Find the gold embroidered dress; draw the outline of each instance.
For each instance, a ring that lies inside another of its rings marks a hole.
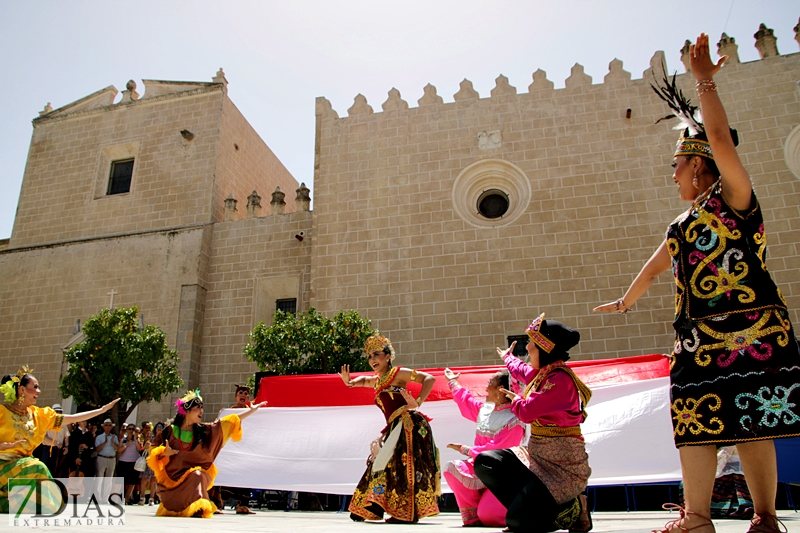
[[[717,181],[668,227],[667,244],[677,285],[675,330],[676,339],[671,366],[671,402],[675,445],[728,445],[740,442],[798,436],[800,432],[800,355],[784,299],[765,265],[766,238],[760,205],[753,193],[753,207],[745,212],[738,212],[727,205],[723,197],[721,181]]]
[[[32,456],[33,450],[43,442],[47,430],[60,431],[64,416],[57,413],[50,407],[41,408],[36,406],[31,406],[25,411],[18,411],[5,402],[0,409],[0,442],[15,442],[21,440],[26,441],[12,448],[0,451],[0,512],[5,514],[9,512],[8,491],[8,479],[25,477],[32,478],[50,478],[51,474],[45,465],[40,461]]]
[[[400,392],[401,388],[391,385],[400,367],[395,367],[375,383],[375,402],[384,414],[387,424],[382,431],[382,448],[376,457],[368,460],[367,469],[356,487],[349,509],[352,515],[369,520],[380,520],[386,512],[398,521],[415,522],[422,518],[439,514],[437,498],[440,493],[440,467],[438,453],[427,417],[416,411],[406,410],[406,402]]]

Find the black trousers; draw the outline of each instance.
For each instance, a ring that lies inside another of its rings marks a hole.
[[[491,450],[480,454],[476,457],[474,466],[477,476],[507,509],[506,523],[510,530],[516,533],[546,533],[560,529],[553,523],[564,506],[559,506],[542,481],[537,477],[509,450]]]

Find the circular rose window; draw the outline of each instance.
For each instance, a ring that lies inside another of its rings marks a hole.
[[[531,188],[528,178],[520,168],[508,161],[496,159],[489,159],[475,162],[464,169],[457,177],[454,183],[452,194],[454,209],[462,219],[474,226],[483,227],[496,227],[508,225],[518,218],[527,208],[531,198]]]

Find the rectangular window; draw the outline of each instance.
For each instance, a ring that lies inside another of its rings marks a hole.
[[[526,349],[529,339],[528,335],[516,335],[512,336],[508,336],[508,346],[510,346],[515,340],[517,343],[514,349],[513,354],[520,359],[527,360],[528,355]]]
[[[130,190],[132,176],[134,163],[134,159],[127,159],[129,160],[112,161],[107,191],[107,195],[111,195],[124,193],[128,193]]]
[[[297,298],[291,298],[289,299],[280,299],[276,300],[276,309],[284,312],[289,313],[296,314],[297,306]]]

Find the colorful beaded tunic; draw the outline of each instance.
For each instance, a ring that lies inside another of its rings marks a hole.
[[[677,287],[675,317],[676,339],[671,366],[671,395],[674,435],[676,446],[713,444],[718,445],[800,435],[800,355],[784,299],[766,267],[766,239],[761,208],[753,193],[751,210],[739,212],[729,207],[723,197],[721,180],[717,182],[693,202],[692,207],[673,221],[667,230],[667,243]]]

